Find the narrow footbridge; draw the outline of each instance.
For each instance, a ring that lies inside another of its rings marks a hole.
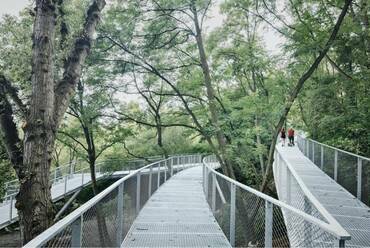
[[[345,168],[350,160],[341,160],[341,150],[334,150],[333,162],[327,153],[318,153],[318,143],[301,137],[297,137],[298,147],[283,147],[277,145],[273,169],[275,182],[279,200],[271,197],[225,176],[216,170],[221,166],[213,156],[203,158],[199,155],[175,156],[149,164],[124,176],[109,187],[45,231],[24,247],[217,247],[370,247],[370,210],[367,205],[368,194],[367,159],[346,152],[347,156],[355,156],[355,177],[351,178],[352,169]],[[356,192],[351,192],[354,187]]]
[[[72,163],[58,167],[50,172],[51,195],[54,202],[74,193],[91,184],[91,176],[89,166],[82,161],[76,161]],[[114,160],[109,160],[97,163],[96,166],[96,176],[97,180],[108,177],[112,178],[125,176],[144,165],[146,161],[142,159],[137,159],[135,160],[130,160],[125,162]],[[16,179],[5,184],[5,196],[1,199],[0,208],[0,229],[1,229],[17,221],[18,219],[17,211],[15,207],[15,197],[19,189],[19,185]],[[124,165],[119,167],[121,168],[113,172],[105,169],[111,164],[116,164],[118,163]],[[148,159],[151,161],[159,160],[161,157],[152,157]]]

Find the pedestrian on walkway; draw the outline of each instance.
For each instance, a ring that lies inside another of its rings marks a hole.
[[[280,134],[281,136],[282,146],[285,146],[286,133],[285,128],[282,128]]]
[[[295,145],[294,140],[294,130],[293,128],[289,128],[288,132],[289,146],[293,146]]]

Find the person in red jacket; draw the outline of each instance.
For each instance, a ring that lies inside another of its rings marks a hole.
[[[288,133],[289,145],[293,146],[295,145],[294,142],[294,129],[292,128],[291,127],[288,131]]]
[[[282,146],[285,146],[286,132],[284,128],[282,128],[280,134],[282,142]]]

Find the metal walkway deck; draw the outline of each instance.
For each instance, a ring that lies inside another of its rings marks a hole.
[[[304,155],[297,147],[281,147],[280,144],[277,148],[281,158],[291,166],[308,189],[318,201],[327,211],[351,236],[351,240],[346,241],[346,247],[370,247],[370,208],[368,207],[330,177],[306,157]]]
[[[133,224],[121,247],[223,247],[231,247],[227,239],[215,219],[205,198],[202,186],[202,167],[198,166],[183,171],[177,174],[163,185],[148,201]]]

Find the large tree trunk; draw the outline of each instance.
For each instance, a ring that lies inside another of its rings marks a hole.
[[[221,128],[217,111],[216,101],[213,88],[208,64],[203,42],[201,31],[199,23],[197,10],[195,5],[195,1],[192,1],[192,8],[194,23],[196,31],[195,35],[202,69],[204,78],[204,83],[206,87],[207,96],[208,102],[208,106],[211,116],[211,120],[216,132],[216,137],[220,154],[222,160],[220,161],[222,166],[225,167],[224,170],[227,171],[227,175],[235,179],[234,171],[232,167],[228,162],[226,151],[226,138]]]
[[[36,18],[33,33],[32,78],[32,92],[31,101],[24,131],[23,169],[25,174],[24,178],[20,180],[20,190],[18,195],[16,205],[19,215],[22,239],[24,243],[26,243],[51,225],[54,215],[50,190],[49,173],[55,139],[54,106],[54,85],[53,62],[53,51],[56,16],[55,3],[52,1],[40,0],[36,2]]]

